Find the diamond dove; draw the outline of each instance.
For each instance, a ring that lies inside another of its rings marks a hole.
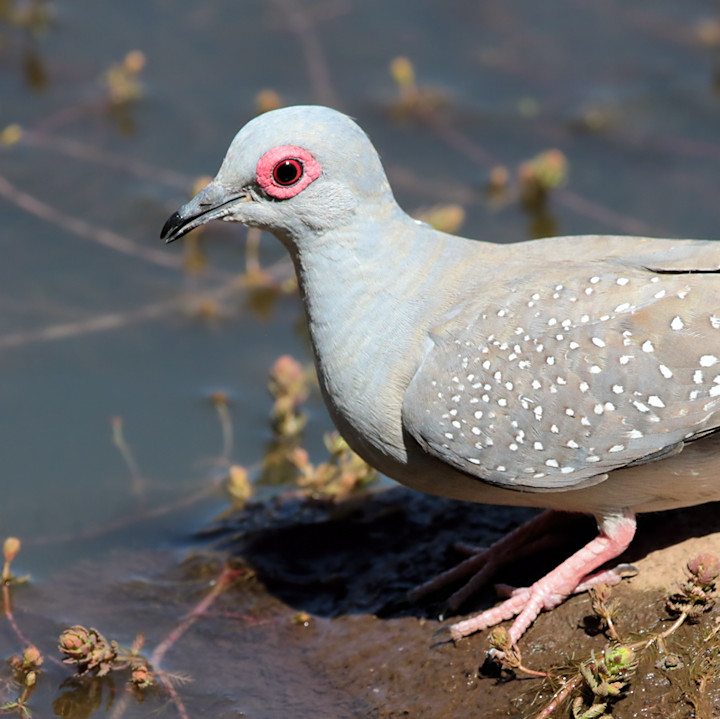
[[[617,581],[619,573],[595,571],[623,552],[635,535],[635,514],[720,500],[720,244],[708,241],[596,235],[548,238],[502,245],[442,233],[409,217],[396,203],[377,152],[364,132],[348,116],[321,106],[300,106],[271,111],[252,120],[236,135],[214,180],[169,218],[161,234],[168,243],[214,218],[271,231],[288,248],[298,277],[322,393],[332,419],[351,447],[374,467],[407,486],[430,493],[475,502],[536,507],[595,515],[600,534],[551,572],[498,606],[450,627],[456,639],[514,617],[509,636],[516,642],[538,614],[597,581]],[[526,541],[521,531],[499,544],[506,549]]]

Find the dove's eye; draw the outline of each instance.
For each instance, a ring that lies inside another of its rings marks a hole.
[[[278,146],[264,154],[258,162],[256,170],[256,178],[259,185],[269,196],[275,199],[288,199],[298,194],[321,175],[321,166],[310,153],[302,148],[293,146]]]
[[[303,175],[304,169],[302,162],[296,158],[287,158],[277,163],[273,169],[272,176],[274,181],[279,185],[286,187],[293,185],[299,181]]]

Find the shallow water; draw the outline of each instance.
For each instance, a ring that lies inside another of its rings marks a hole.
[[[164,249],[157,238],[165,218],[190,196],[195,179],[215,172],[233,133],[256,112],[257,92],[270,87],[285,104],[321,102],[355,116],[377,144],[401,205],[411,211],[441,203],[459,202],[467,213],[461,233],[507,243],[541,233],[631,233],[718,238],[720,143],[720,19],[711,0],[520,1],[383,3],[352,0],[255,2],[126,0],[0,3],[0,130],[16,122],[25,132],[17,143],[0,148],[0,428],[1,484],[0,536],[18,535],[24,544],[12,570],[33,575],[31,584],[14,592],[17,618],[25,634],[51,655],[61,628],[73,623],[95,624],[128,644],[138,630],[153,633],[156,643],[201,598],[214,574],[194,583],[169,579],[186,553],[206,546],[194,536],[227,508],[220,481],[221,427],[208,395],[218,389],[230,395],[234,442],[232,461],[256,468],[271,437],[266,375],[276,357],[287,353],[310,362],[297,298],[283,295],[265,315],[254,310],[247,290],[225,291],[211,319],[197,308],[245,268],[244,229],[220,225],[203,232],[209,268],[196,276],[183,271],[181,242]],[[302,673],[302,644],[287,652],[265,632],[259,641],[236,638],[222,649],[226,669],[250,659],[296,679],[287,695],[277,695],[278,677],[248,676],[240,683],[180,689],[190,715],[287,717],[287,696],[297,703],[294,715],[362,716],[353,697],[340,698]],[[483,190],[493,164],[511,168],[553,146],[562,150],[571,165],[568,181],[541,218],[529,216],[511,191],[503,202],[493,202]],[[419,86],[441,100],[432,124],[414,115],[399,118],[389,62],[401,54],[413,60]],[[111,111],[103,74],[132,50],[143,51],[142,98]],[[320,462],[329,422],[317,394],[311,396],[304,444]],[[46,674],[29,706],[40,716],[48,716],[66,670],[46,662]],[[209,631],[172,650],[212,667],[217,638]],[[143,481],[134,495],[131,473],[112,440],[112,417],[119,417]],[[261,263],[282,278],[291,275],[284,251],[272,237],[262,238]],[[52,16],[47,28],[19,27],[9,16],[21,9],[46,8]],[[14,632],[0,628],[0,659],[22,649]],[[148,589],[115,592],[134,577]],[[124,716],[145,716],[143,706],[130,702]]]

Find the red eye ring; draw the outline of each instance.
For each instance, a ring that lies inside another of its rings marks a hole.
[[[267,195],[277,200],[284,200],[296,196],[321,175],[322,171],[320,165],[308,151],[297,146],[283,145],[274,148],[265,153],[258,162],[256,168],[256,179],[259,186]]]
[[[276,164],[272,171],[272,177],[275,183],[283,187],[289,187],[300,181],[304,173],[304,167],[302,162],[297,158],[285,158]]]

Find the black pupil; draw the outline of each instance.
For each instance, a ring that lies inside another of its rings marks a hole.
[[[275,181],[279,184],[285,186],[292,185],[300,179],[303,170],[300,161],[296,159],[286,159],[277,164],[274,169],[273,174]]]

